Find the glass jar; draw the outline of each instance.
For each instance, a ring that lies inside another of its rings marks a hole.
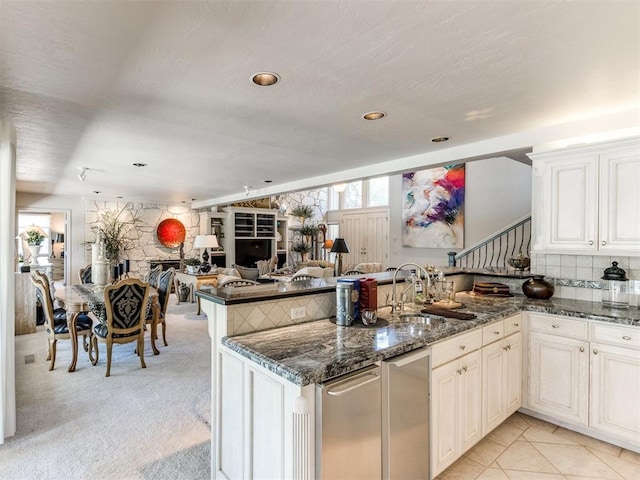
[[[602,299],[603,306],[612,308],[625,309],[629,307],[628,300],[627,286],[628,279],[624,270],[618,267],[618,262],[612,262],[612,266],[604,270],[604,274],[601,278],[606,281],[604,283],[605,290],[603,290]]]

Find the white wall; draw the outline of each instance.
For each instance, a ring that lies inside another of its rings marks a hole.
[[[502,157],[466,163],[465,209],[464,246],[468,247],[517,219],[531,213],[531,167],[522,163],[507,158]],[[460,249],[411,248],[402,246],[402,175],[390,176],[390,199],[389,266],[397,266],[406,262],[444,266],[448,260],[447,251],[460,251]]]

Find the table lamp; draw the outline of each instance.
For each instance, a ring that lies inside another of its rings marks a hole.
[[[203,250],[202,257],[203,263],[200,269],[203,273],[209,272],[211,268],[210,264],[208,263],[209,257],[207,250],[207,248],[218,248],[219,246],[216,235],[197,235],[194,241],[193,248],[202,248]]]
[[[342,270],[342,254],[349,253],[349,248],[344,238],[338,237],[333,242],[330,252],[337,254],[336,263],[335,275],[340,277]]]

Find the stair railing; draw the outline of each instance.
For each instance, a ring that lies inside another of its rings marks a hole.
[[[529,214],[513,222],[502,229],[471,246],[455,254],[451,251],[449,258],[449,265],[473,269],[483,269],[496,270],[507,269],[507,261],[512,257],[521,253],[525,256],[529,256],[531,240],[531,215]]]

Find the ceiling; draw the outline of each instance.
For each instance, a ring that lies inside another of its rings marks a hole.
[[[405,158],[453,148],[474,155],[465,145],[615,112],[637,109],[640,99],[640,2],[628,1],[216,1],[0,1],[0,104],[2,116],[11,118],[17,133],[17,191],[172,203],[193,201],[201,205],[245,197],[245,184],[251,196],[286,191],[299,181],[317,185],[401,169]],[[257,87],[249,79],[258,71],[278,72],[282,80],[272,87]],[[376,109],[389,113],[386,118],[366,122],[361,115]],[[435,144],[429,139],[445,134],[451,141]],[[77,177],[83,167],[88,169],[84,183]],[[136,162],[149,164],[141,169],[131,165]]]

